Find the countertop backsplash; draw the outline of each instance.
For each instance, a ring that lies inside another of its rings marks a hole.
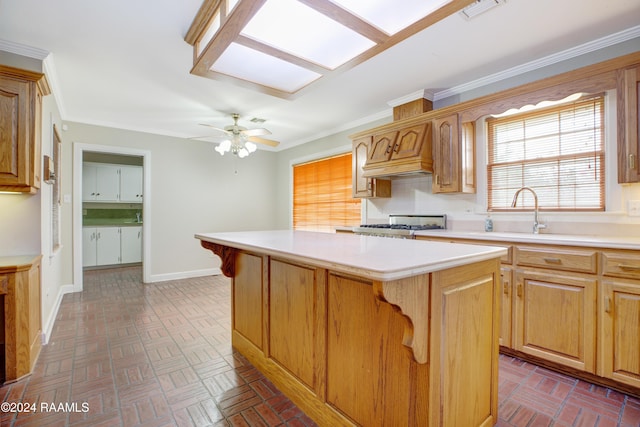
[[[85,208],[83,211],[83,225],[89,225],[93,226],[100,225],[112,225],[136,223],[138,212],[140,215],[140,220],[142,220],[142,209],[130,208],[125,209],[103,208]]]
[[[366,223],[386,223],[390,214],[447,214],[447,230],[476,232],[484,231],[486,212],[486,194],[480,191],[475,194],[433,194],[431,190],[431,176],[425,176],[394,179],[392,183],[392,197],[387,199],[369,199],[364,201],[363,213]],[[546,234],[561,234],[621,237],[640,236],[640,216],[630,216],[626,208],[628,200],[640,200],[640,184],[623,186],[619,192],[621,200],[612,201],[609,205],[611,210],[604,212],[550,212],[540,211],[539,216],[540,221],[548,227],[540,232]],[[490,212],[494,232],[531,233],[533,224],[534,211],[515,212]]]

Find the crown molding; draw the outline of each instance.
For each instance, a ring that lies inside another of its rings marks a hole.
[[[583,55],[601,49],[639,37],[640,37],[640,25],[577,46],[509,69],[466,83],[434,93],[434,101],[440,100],[453,96],[516,76]]]
[[[427,89],[423,89],[395,99],[388,101],[387,104],[391,107],[396,107],[416,100],[422,98],[432,101],[434,100],[434,93]]]
[[[51,53],[45,50],[5,40],[0,39],[0,50],[39,60],[43,60]]]

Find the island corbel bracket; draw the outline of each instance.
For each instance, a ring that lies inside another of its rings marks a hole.
[[[235,275],[235,268],[236,250],[233,248],[210,242],[201,239],[201,246],[212,251],[213,253],[221,258],[222,262],[220,267],[222,272],[226,277],[233,278]]]
[[[398,308],[402,314],[410,320],[404,331],[403,345],[411,349],[414,358],[417,363],[424,364],[428,362],[429,340],[429,300],[430,274],[425,274],[408,278],[384,282],[375,281],[373,285],[376,297]]]

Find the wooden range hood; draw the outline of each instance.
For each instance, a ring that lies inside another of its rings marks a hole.
[[[421,114],[432,110],[432,101],[424,98],[416,100],[394,107],[394,122],[359,134],[353,135],[352,138],[368,138],[370,147],[367,159],[363,168],[363,176],[367,178],[394,177],[409,175],[433,174],[432,135],[432,120],[420,118]]]

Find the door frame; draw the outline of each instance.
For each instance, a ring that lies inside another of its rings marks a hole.
[[[83,290],[82,243],[82,188],[83,156],[85,151],[142,157],[143,161],[143,210],[142,214],[143,222],[143,248],[142,252],[143,282],[149,284],[151,275],[150,267],[151,237],[151,193],[150,188],[151,166],[151,151],[107,145],[98,145],[74,142],[73,147],[73,188],[72,217],[73,239],[73,274],[74,292],[79,292]]]

